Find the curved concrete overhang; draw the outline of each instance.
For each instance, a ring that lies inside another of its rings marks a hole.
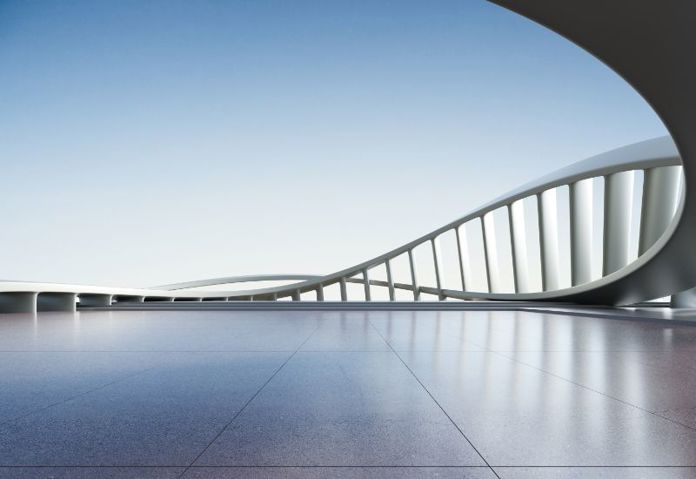
[[[694,287],[696,283],[696,256],[693,252],[693,243],[696,238],[696,192],[690,192],[690,186],[696,184],[696,52],[696,36],[693,31],[696,17],[696,2],[677,0],[643,1],[639,0],[580,0],[570,1],[548,0],[489,0],[492,2],[526,17],[556,32],[591,53],[626,80],[646,101],[662,120],[670,133],[682,159],[685,182],[684,194],[679,219],[655,247],[659,247],[643,261],[599,287],[566,295],[565,301],[585,303],[626,304],[665,296]]]

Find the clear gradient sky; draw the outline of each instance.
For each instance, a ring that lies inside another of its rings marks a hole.
[[[664,126],[640,97],[616,75],[585,52],[536,24],[484,1],[286,0],[131,1],[69,0],[56,2],[0,0],[0,217],[0,278],[140,286],[226,275],[281,272],[328,273],[385,252],[458,217],[507,190],[564,165],[617,146],[665,134]]]

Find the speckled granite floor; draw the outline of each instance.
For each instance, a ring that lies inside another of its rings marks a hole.
[[[696,478],[696,325],[515,311],[133,311],[0,315],[0,478],[298,478],[302,477],[377,478]]]

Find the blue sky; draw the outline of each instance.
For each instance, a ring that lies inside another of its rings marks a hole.
[[[501,8],[482,1],[158,1],[69,1],[57,2],[0,0],[0,160],[2,184],[0,251],[1,278],[123,285],[146,285],[224,275],[279,272],[327,273],[380,254],[462,215],[489,199],[551,170],[614,147],[665,134],[663,124],[633,90],[597,60],[552,32]]]

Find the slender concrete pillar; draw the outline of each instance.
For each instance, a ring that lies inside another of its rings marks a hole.
[[[436,281],[436,285],[438,290],[442,290],[442,273],[443,271],[441,249],[439,235],[438,237],[431,239],[431,245]],[[445,299],[440,292],[439,299]]]
[[[418,285],[416,268],[413,253],[413,249],[408,251],[408,257],[411,275],[411,280],[413,289],[414,301],[420,301],[420,291]]]
[[[54,311],[69,312],[76,312],[77,294],[73,293],[39,293],[37,299],[37,311],[42,312]]]
[[[385,263],[386,272],[388,285],[389,297],[390,301],[395,301],[395,291],[391,268],[391,260],[387,260]]]
[[[4,293],[0,293],[0,313],[36,313],[37,299],[37,293],[33,292],[6,292]]]
[[[363,278],[364,288],[365,301],[371,301],[370,278],[368,269],[367,268],[363,270],[362,274]]]
[[[468,282],[472,278],[471,267],[471,262],[469,253],[468,238],[465,223],[458,228],[455,229],[456,233],[461,279],[462,291],[466,291]]]
[[[341,301],[348,301],[347,287],[345,278],[341,278],[339,281],[340,289]]]

